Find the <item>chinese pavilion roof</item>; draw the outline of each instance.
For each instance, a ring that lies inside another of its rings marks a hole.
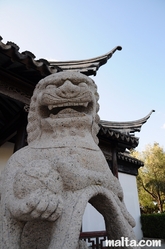
[[[49,62],[44,59],[35,60],[35,55],[29,51],[19,52],[19,48],[16,44],[12,42],[7,42],[5,45],[2,41],[2,37],[0,37],[0,52],[1,57],[0,58],[1,66],[14,73],[21,71],[20,74],[25,74],[24,76],[33,81],[37,80],[38,83],[40,77],[42,78],[50,74],[55,73],[61,71],[78,71],[88,76],[92,75],[96,75],[97,70],[108,61],[117,50],[123,49],[119,46],[116,47],[109,52],[101,56],[90,59],[85,60],[67,61],[55,61]]]
[[[104,55],[92,59],[75,61],[55,62],[49,62],[44,59],[35,60],[34,54],[28,51],[20,53],[19,48],[15,43],[11,42],[3,43],[0,36],[0,147],[5,142],[10,140],[15,136],[18,126],[26,105],[29,105],[32,94],[35,87],[39,80],[53,73],[57,73],[61,71],[71,70],[78,71],[87,75],[95,75],[98,69],[111,58],[115,51],[122,49],[119,45]],[[98,136],[112,141],[116,141],[124,147],[127,148],[133,148],[137,147],[139,139],[131,134],[136,131],[140,131],[141,126],[147,121],[151,114],[151,113],[141,120],[130,122],[120,122],[100,121],[100,131]]]
[[[99,133],[101,136],[110,138],[113,140],[118,140],[118,141],[122,146],[122,148],[124,144],[128,149],[132,149],[137,147],[139,142],[139,138],[135,136],[135,132],[140,132],[142,125],[147,122],[154,110],[152,110],[148,115],[141,119],[133,121],[124,122],[108,121],[100,120],[100,124],[99,122],[100,127],[100,131]]]

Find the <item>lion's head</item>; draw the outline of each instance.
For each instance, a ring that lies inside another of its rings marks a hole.
[[[58,72],[60,73],[53,74],[41,80],[37,85],[32,96],[28,118],[28,124],[27,128],[28,134],[28,143],[31,143],[35,141],[40,139],[41,133],[45,130],[53,132],[57,130],[59,126],[68,127],[76,127],[81,129],[81,124],[87,125],[92,134],[94,140],[97,144],[97,134],[99,129],[98,125],[99,117],[97,113],[99,109],[98,101],[99,97],[96,85],[92,79],[80,73],[76,72]]]

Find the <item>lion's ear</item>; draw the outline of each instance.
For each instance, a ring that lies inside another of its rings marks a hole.
[[[92,135],[94,140],[97,145],[99,142],[97,135],[100,129],[99,125],[98,124],[100,120],[100,118],[98,114],[97,113],[94,119],[94,121],[92,127]]]
[[[37,103],[36,105],[37,98],[37,94],[38,96],[40,90],[38,89],[37,85],[34,91],[33,96],[32,96],[29,110],[28,119],[27,131],[28,135],[27,139],[28,143],[28,144],[34,141],[40,134],[40,126],[37,113],[36,112]]]

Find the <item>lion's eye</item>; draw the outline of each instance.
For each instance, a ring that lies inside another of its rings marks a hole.
[[[47,86],[46,85],[46,89],[53,89],[58,87],[55,85],[51,85],[51,84]]]
[[[86,83],[82,82],[83,83],[79,83],[78,86],[81,87],[88,87]]]

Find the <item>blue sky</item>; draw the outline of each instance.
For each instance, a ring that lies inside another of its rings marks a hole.
[[[101,67],[94,79],[97,85],[100,96],[100,118],[104,120],[117,121],[130,121],[139,119],[145,117],[153,108],[156,111],[142,128],[141,132],[135,135],[141,138],[137,150],[143,150],[147,144],[157,142],[165,148],[165,39],[165,0],[85,0],[81,1],[75,0],[50,0],[44,1],[24,0],[0,0],[0,34],[3,38],[3,42],[12,41],[16,43],[20,48],[20,52],[28,50],[35,54],[36,59],[44,58],[50,60],[71,60],[92,58],[103,54],[107,52],[117,45],[122,46],[122,51],[117,51],[107,64]]]

